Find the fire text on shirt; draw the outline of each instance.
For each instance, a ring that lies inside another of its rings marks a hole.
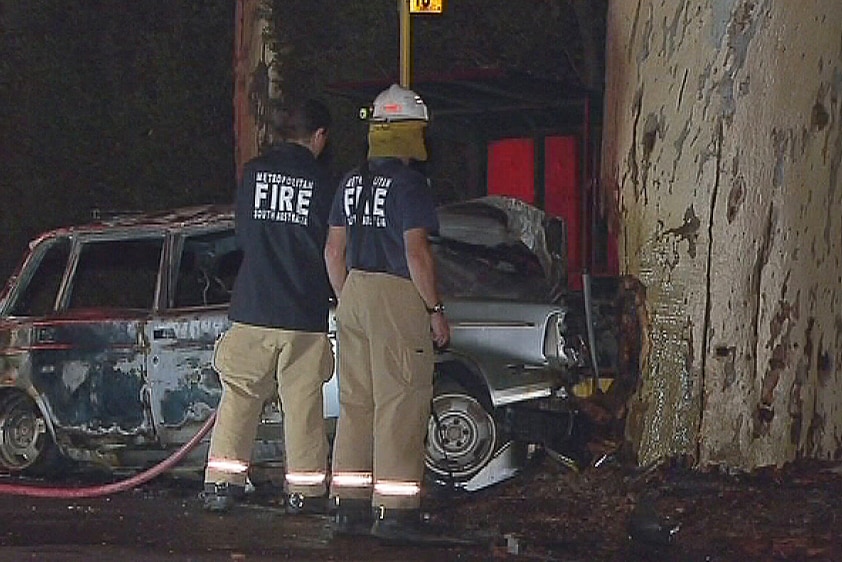
[[[255,178],[254,205],[253,218],[257,220],[265,220],[307,225],[309,220],[309,208],[314,186],[313,180],[274,172],[258,171]]]
[[[343,200],[345,217],[349,226],[356,225],[358,217],[357,210],[362,200],[363,208],[359,217],[361,226],[373,226],[377,228],[385,228],[387,224],[385,213],[385,202],[393,179],[380,176],[376,176],[371,180],[372,184],[363,199],[363,189],[362,176],[354,175],[349,178],[344,187]]]

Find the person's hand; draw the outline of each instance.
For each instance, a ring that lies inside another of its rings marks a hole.
[[[441,348],[446,346],[450,338],[450,332],[447,320],[443,313],[435,313],[430,315],[432,338],[435,346]]]

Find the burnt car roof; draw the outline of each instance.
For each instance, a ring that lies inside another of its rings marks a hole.
[[[510,243],[521,238],[521,233],[513,232],[511,216],[525,213],[524,209],[536,209],[529,205],[507,197],[490,196],[438,207],[441,237],[477,245],[494,246],[504,243]],[[177,230],[187,227],[229,222],[234,220],[234,204],[206,204],[148,212],[122,212],[85,223],[64,226],[43,232],[38,238],[67,234],[97,232],[114,229],[136,229]],[[539,212],[540,219],[544,214]]]
[[[439,260],[441,290],[445,296],[453,298],[493,298],[517,301],[551,302],[555,276],[543,231],[544,213],[533,206],[509,197],[488,196],[438,207],[440,228],[433,250]],[[68,236],[105,236],[117,238],[128,238],[146,233],[175,233],[196,228],[230,228],[234,224],[234,204],[205,204],[150,212],[117,213],[87,223],[57,228],[44,232],[29,243],[32,249],[44,240]],[[7,282],[3,292],[4,297],[17,274],[17,270]]]
[[[40,238],[56,235],[97,232],[115,229],[139,229],[176,230],[186,227],[228,222],[234,219],[234,208],[232,204],[208,204],[158,211],[120,214],[83,224],[69,226],[53,229],[44,233]]]

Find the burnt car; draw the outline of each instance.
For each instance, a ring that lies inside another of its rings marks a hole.
[[[211,364],[214,342],[229,325],[227,308],[241,256],[235,240],[232,207],[208,205],[155,213],[122,216],[46,232],[32,242],[19,268],[9,280],[0,299],[0,470],[10,473],[49,474],[66,466],[99,466],[115,472],[139,471],[160,462],[191,439],[214,411],[222,390]],[[483,201],[440,209],[441,231],[432,239],[452,334],[451,344],[437,354],[434,399],[427,440],[426,465],[433,480],[473,491],[515,474],[531,444],[563,439],[569,434],[576,408],[570,390],[584,361],[583,333],[571,333],[567,323],[569,311],[563,304],[551,304],[559,271],[552,266],[552,244],[527,245],[513,229],[506,203]],[[283,463],[282,410],[275,400],[265,406],[253,458],[255,470]],[[206,438],[178,466],[176,470],[201,473],[207,450]],[[325,387],[325,415],[338,416],[337,374]],[[335,325],[331,314],[331,337],[335,339]]]

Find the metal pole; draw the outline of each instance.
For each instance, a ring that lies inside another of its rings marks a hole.
[[[411,40],[409,0],[398,0],[398,5],[400,17],[400,85],[406,88],[410,88],[411,58]]]

